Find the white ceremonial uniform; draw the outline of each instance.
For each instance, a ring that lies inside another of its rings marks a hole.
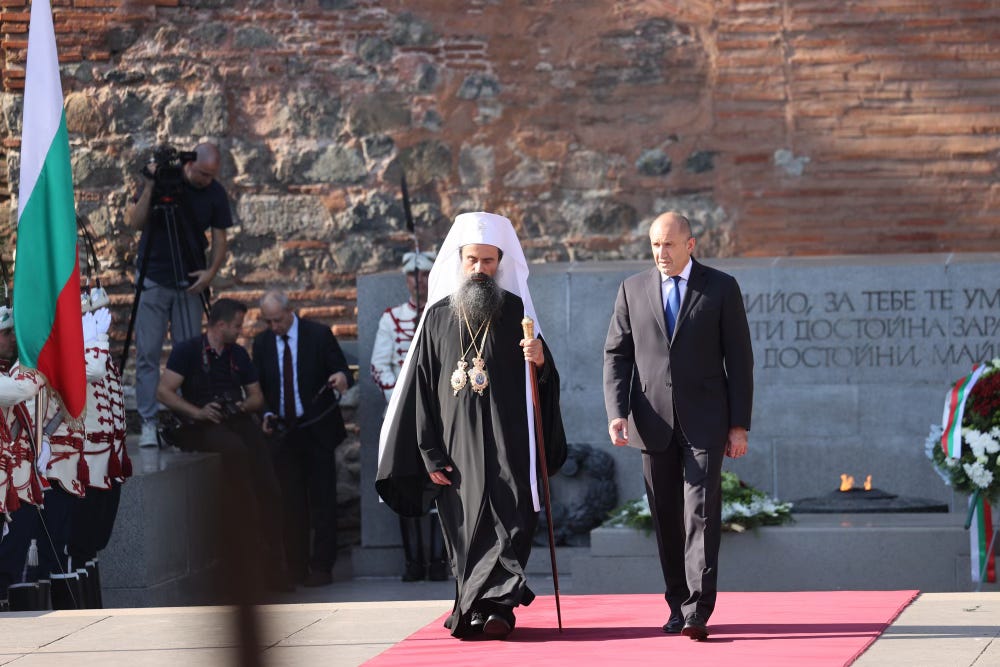
[[[34,400],[39,389],[45,385],[45,379],[33,369],[21,369],[16,363],[8,370],[0,370],[0,511],[10,513],[16,510],[21,502],[39,505],[43,502],[42,491],[35,465],[36,453],[32,444],[34,405]]]
[[[45,475],[50,482],[57,482],[65,491],[83,498],[86,488],[90,483],[89,469],[84,452],[85,434],[81,424],[73,424],[57,401],[50,401],[44,420],[44,428],[48,436],[52,454]],[[48,432],[57,424],[52,434]]]
[[[371,356],[371,374],[373,379],[383,392],[386,401],[389,401],[407,353],[412,342],[418,321],[418,313],[412,300],[402,304],[386,309],[380,319]]]
[[[96,339],[87,343],[85,351],[87,386],[87,399],[84,426],[85,439],[84,450],[89,473],[89,486],[101,489],[110,489],[112,480],[121,476],[121,467],[117,449],[117,423],[113,402],[114,398],[105,381],[109,373],[110,360],[108,338],[106,334],[100,334]]]

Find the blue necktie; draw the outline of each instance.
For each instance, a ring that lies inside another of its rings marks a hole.
[[[666,316],[667,323],[668,337],[672,339],[674,333],[677,317],[680,307],[680,302],[679,285],[681,278],[679,275],[670,277],[674,283],[672,288],[667,297]]]

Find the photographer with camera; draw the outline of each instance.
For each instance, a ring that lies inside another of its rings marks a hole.
[[[227,230],[233,223],[228,197],[222,185],[216,180],[221,160],[219,149],[214,144],[201,143],[191,152],[179,152],[168,145],[157,148],[151,161],[142,172],[145,182],[142,191],[126,214],[126,224],[142,231],[137,257],[136,302],[133,310],[136,344],[136,403],[143,423],[139,446],[156,446],[157,387],[161,355],[168,325],[172,341],[177,342],[197,336],[201,328],[202,314],[208,303],[208,286],[226,259]],[[206,233],[211,232],[211,260],[206,266]]]
[[[337,552],[337,514],[335,449],[346,437],[345,425],[338,404],[339,394],[346,391],[353,382],[345,357],[329,326],[296,315],[284,291],[271,290],[260,301],[261,318],[269,328],[254,338],[253,357],[266,401],[264,430],[275,439],[275,461],[283,502],[285,548],[291,576],[305,586],[322,586],[332,582],[332,570]]]
[[[225,549],[239,547],[236,557],[245,563],[259,553],[263,554],[265,572],[256,571],[254,575],[266,575],[270,582],[280,587],[285,585],[284,559],[280,541],[265,539],[262,527],[277,525],[277,511],[280,501],[280,492],[264,436],[253,415],[265,406],[256,370],[246,349],[236,342],[242,330],[247,306],[232,299],[222,297],[212,305],[205,334],[178,343],[174,346],[158,385],[156,397],[178,417],[182,424],[171,436],[181,449],[221,454],[224,479],[222,506],[228,526],[239,525],[238,534],[247,536],[237,545],[225,545]]]

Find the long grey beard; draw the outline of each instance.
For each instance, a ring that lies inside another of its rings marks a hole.
[[[455,316],[461,323],[467,318],[474,331],[483,322],[499,314],[503,304],[504,293],[495,280],[484,274],[475,274],[464,280],[457,291],[451,295],[450,305]],[[482,279],[472,280],[473,276]]]

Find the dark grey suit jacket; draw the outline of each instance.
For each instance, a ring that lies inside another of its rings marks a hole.
[[[749,329],[740,288],[734,277],[694,261],[673,338],[668,340],[661,290],[661,273],[655,268],[627,278],[620,287],[605,344],[604,391],[608,419],[629,417],[629,446],[654,451],[666,449],[671,441],[676,418],[690,443],[703,450],[726,445],[729,427],[740,426],[750,429],[753,391],[753,357]]]

